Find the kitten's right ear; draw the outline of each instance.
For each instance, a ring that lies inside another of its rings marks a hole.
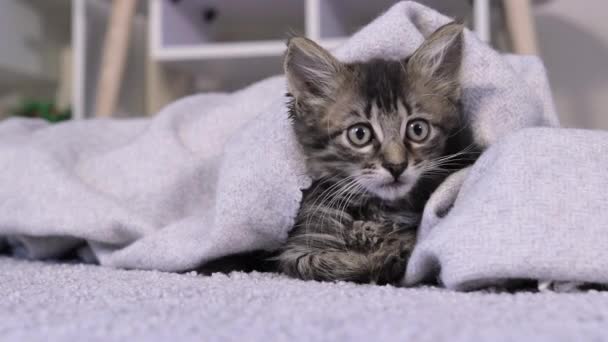
[[[303,37],[297,37],[289,39],[287,49],[284,62],[284,69],[287,79],[289,91],[296,99],[300,98],[317,97],[328,97],[338,86],[338,76],[343,69],[343,65],[326,50],[311,40]]]

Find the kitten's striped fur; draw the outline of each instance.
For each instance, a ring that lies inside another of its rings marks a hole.
[[[296,223],[278,257],[281,270],[291,276],[307,279],[386,283],[396,282],[402,277],[409,254],[414,246],[416,230],[423,206],[430,193],[448,173],[462,166],[461,150],[468,146],[466,124],[461,118],[459,76],[463,45],[462,25],[453,23],[441,28],[431,35],[410,58],[403,60],[373,60],[369,62],[346,64],[340,62],[320,46],[305,38],[294,38],[289,41],[285,61],[285,68],[290,94],[290,110],[296,136],[307,158],[308,172],[316,182],[305,193]],[[423,136],[424,131],[429,133],[422,142],[409,138]],[[362,145],[357,144],[369,137],[370,131],[373,139]]]

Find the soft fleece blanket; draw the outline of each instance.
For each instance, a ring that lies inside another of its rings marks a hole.
[[[286,115],[284,78],[276,76],[233,94],[196,95],[168,106],[152,119],[127,121],[103,120],[72,122],[51,126],[35,120],[10,120],[0,125],[0,233],[9,252],[31,258],[55,258],[77,249],[81,257],[111,267],[185,271],[225,255],[252,250],[277,248],[286,238],[301,200],[301,190],[311,185]],[[542,64],[534,57],[502,56],[466,32],[463,70],[464,104],[477,142],[483,146],[496,146],[480,165],[455,175],[434,195],[424,215],[420,246],[415,250],[405,282],[412,285],[438,276],[447,287],[465,289],[505,278],[550,278],[595,281],[605,280],[596,270],[604,264],[593,262],[602,251],[598,231],[605,226],[606,216],[597,211],[606,205],[602,153],[607,138],[601,133],[535,130],[501,144],[502,138],[529,126],[556,126],[557,122]],[[366,60],[373,57],[402,58],[412,53],[428,34],[451,19],[413,2],[401,2],[352,37],[334,53],[344,61]],[[453,210],[443,219],[434,214],[455,201]],[[572,187],[572,179],[591,183],[585,188]],[[589,270],[564,266],[590,262]],[[595,170],[578,178],[579,167]],[[574,207],[567,206],[572,199],[585,203]],[[539,171],[535,177],[526,176],[530,169]],[[537,160],[536,156],[546,157],[555,163]],[[463,181],[463,194],[456,196]],[[529,244],[516,243],[527,237]]]

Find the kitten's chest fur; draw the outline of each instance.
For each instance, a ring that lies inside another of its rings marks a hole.
[[[310,225],[312,220],[326,220],[332,218],[339,220],[341,224],[337,226],[340,230],[347,229],[353,221],[367,221],[390,225],[404,229],[415,229],[419,225],[424,204],[429,195],[425,189],[429,184],[419,184],[412,192],[412,196],[394,201],[387,201],[364,192],[354,193],[331,192],[336,183],[328,183],[321,180],[315,182],[309,190],[305,192],[299,217],[305,224]],[[330,230],[336,226],[323,224],[326,222],[317,222],[322,230]]]
[[[415,229],[419,224],[421,216],[421,211],[412,206],[408,201],[403,200],[395,202],[387,203],[381,200],[376,199],[372,199],[357,208],[353,208],[355,212],[353,216],[355,220],[369,221],[395,225],[397,227],[412,229]]]

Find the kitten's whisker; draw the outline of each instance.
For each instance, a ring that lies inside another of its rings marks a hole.
[[[317,213],[323,206],[326,199],[334,197],[341,189],[342,185],[351,181],[353,177],[346,177],[333,184],[327,189],[322,192],[310,206],[314,209],[308,212],[306,216],[306,234],[311,227],[311,220],[315,217]],[[316,224],[322,224],[324,219],[325,215],[321,215],[321,220],[317,220]],[[320,203],[318,205],[314,205],[319,201],[320,199]]]
[[[354,181],[349,177],[342,180],[332,186],[330,191],[325,191],[327,192],[323,197],[318,205],[314,206],[313,211],[308,215],[307,220],[309,223],[311,218],[316,218],[317,220],[316,224],[320,225],[324,224],[325,218],[327,215],[327,211],[323,212],[319,218],[317,214],[322,208],[331,208],[333,203],[337,197],[339,197],[344,188]],[[330,203],[326,206],[325,202],[328,199]],[[311,227],[311,225],[308,226]]]
[[[338,195],[335,196],[333,200],[328,204],[333,207],[335,202],[337,202],[338,206],[336,207],[339,207],[340,202],[344,199],[344,195],[347,195],[350,190],[356,182],[356,179],[353,178],[350,182],[343,186],[341,190]]]
[[[470,144],[458,152],[453,154],[442,156],[438,158],[432,160],[436,161],[443,160],[456,157],[457,156],[468,154],[480,154],[481,152],[475,150],[476,147],[475,144]]]
[[[353,197],[361,195],[360,191],[362,187],[358,182],[356,182],[354,187],[351,187],[351,192],[350,196],[348,196],[344,202],[345,202],[342,207],[340,211],[340,225],[341,229],[344,229],[344,225],[342,223],[342,219],[344,215],[344,210],[345,210],[349,207],[351,203],[351,199],[353,199]],[[344,236],[345,232],[343,231],[340,233]]]
[[[459,152],[449,155],[444,156],[434,159],[430,160],[424,167],[424,169],[429,169],[436,168],[444,166],[451,166],[457,169],[462,167],[462,163],[466,162],[471,160],[474,155],[475,157],[481,153],[480,152],[471,150],[475,148],[472,143]]]
[[[360,187],[360,185],[355,179],[354,186],[349,187],[348,191],[351,194],[347,194],[345,200],[342,202],[344,202],[343,206],[339,207],[340,209],[340,214],[339,218],[340,226],[342,226],[342,219],[344,215],[344,209],[345,211],[348,207],[353,196],[358,195],[358,190]]]
[[[458,135],[459,134],[463,131],[471,126],[471,120],[467,119],[459,119],[458,122],[458,126],[460,126],[460,128],[455,132],[447,136],[447,139],[451,138]],[[464,124],[463,122],[464,120]]]
[[[355,177],[350,176],[342,179],[341,179],[335,183],[330,186],[318,195],[317,196],[316,200],[311,205],[315,205],[317,201],[321,200],[322,203],[327,197],[329,195],[335,190],[340,187],[345,183],[349,181]],[[334,178],[336,177],[331,177]]]
[[[324,206],[324,200],[319,206],[319,207],[323,206],[328,207],[334,209],[334,203],[342,197],[343,195],[348,189],[355,181],[353,176],[347,178],[348,181],[342,182],[342,184],[346,183],[346,185],[342,185],[340,188],[333,192],[329,198],[330,200],[328,204]],[[327,216],[327,212],[324,212],[321,217],[319,224],[323,224]]]
[[[316,203],[323,198],[324,194],[325,194],[332,191],[331,190],[334,186],[338,185],[334,184],[320,193],[316,198],[314,202],[312,203],[310,207],[316,208],[318,207],[315,207]],[[312,193],[316,192],[319,187],[324,184],[331,180],[331,179],[335,177],[331,177],[319,183],[312,191]],[[311,217],[315,214],[315,211],[308,211],[307,216],[307,224],[311,222],[310,221]]]
[[[454,169],[458,169],[462,167],[462,162],[454,161],[450,162],[446,162],[438,164],[434,164],[426,166],[420,169],[426,172],[427,171],[439,170],[444,171],[454,171]]]

